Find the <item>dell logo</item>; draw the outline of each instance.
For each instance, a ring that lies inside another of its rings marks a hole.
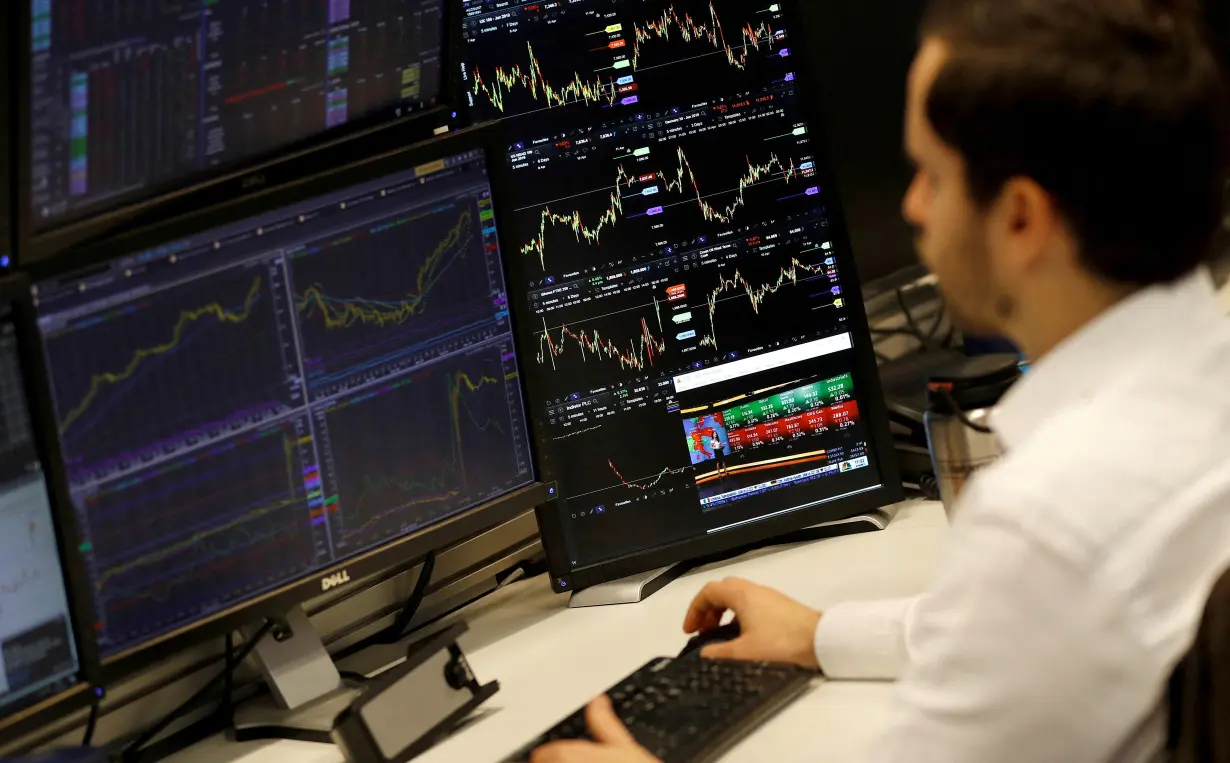
[[[322,591],[327,592],[334,588],[347,584],[351,581],[350,577],[347,571],[342,571],[326,577],[322,579],[321,583]]]
[[[242,179],[241,184],[242,188],[245,190],[258,186],[266,184],[266,178],[264,174],[257,173],[259,174],[250,175]]]

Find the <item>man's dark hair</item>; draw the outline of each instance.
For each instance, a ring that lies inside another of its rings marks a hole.
[[[963,156],[971,192],[979,205],[989,205],[1012,177],[1030,177],[1049,193],[1079,239],[1083,264],[1108,281],[1141,286],[1171,282],[1189,273],[1210,257],[1214,234],[1220,225],[1230,149],[1230,99],[1200,6],[1184,0],[933,0],[923,24],[923,36],[941,38],[952,51],[929,95],[926,114],[939,137]]]

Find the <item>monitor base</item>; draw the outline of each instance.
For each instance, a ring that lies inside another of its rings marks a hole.
[[[677,578],[689,569],[687,563],[681,563],[586,588],[570,594],[569,608],[574,608],[639,603]]]
[[[262,697],[244,704],[237,709],[233,725],[235,741],[240,742],[279,739],[302,741],[324,744],[333,744],[332,734],[337,717],[352,704],[363,692],[359,688],[344,687],[294,710],[281,708],[273,697]]]
[[[735,550],[719,556],[685,562],[589,587],[572,593],[569,602],[569,608],[578,608],[638,603],[655,593],[691,569],[706,564],[724,560],[763,547],[815,541],[868,532],[874,532],[886,529],[897,514],[899,506],[893,505],[857,516],[811,526],[773,539],[767,542]]]

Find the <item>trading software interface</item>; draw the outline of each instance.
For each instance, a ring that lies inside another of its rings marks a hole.
[[[439,90],[443,0],[105,0],[25,0],[32,4],[31,54],[32,204],[36,225],[100,202],[121,201],[210,168],[233,164],[365,116],[387,112],[392,116],[434,102]]]
[[[98,614],[96,627],[105,657],[532,482],[534,477],[485,160],[474,151],[115,260],[106,270],[38,285],[36,296],[65,459]]]
[[[6,304],[0,303],[0,715],[72,687],[76,680],[78,661],[70,621],[69,608],[46,484],[34,442],[25,397],[14,328]]]
[[[860,298],[842,276],[851,254],[837,250],[831,188],[822,187],[794,69],[790,26],[778,5],[721,0],[583,0],[523,4],[466,0],[464,75],[470,106],[483,118],[502,118],[517,139],[505,156],[518,197],[503,221],[514,262],[514,296],[531,384],[533,417],[543,422],[543,454],[562,487],[565,534],[573,567],[583,567],[653,547],[724,530],[875,488],[881,481],[859,405],[862,380],[855,370],[848,300]]]

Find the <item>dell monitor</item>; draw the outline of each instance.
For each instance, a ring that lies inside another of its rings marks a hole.
[[[557,591],[574,590],[750,544],[896,502],[902,498],[860,290],[810,84],[794,4],[701,1],[579,0],[565,4],[512,4],[467,0],[464,24],[467,99],[481,117],[499,117],[508,137],[496,192],[511,268],[512,303],[522,346],[530,408],[545,473],[559,484],[562,501],[538,515]]]
[[[113,241],[73,263],[45,263],[33,288],[61,446],[93,602],[95,636],[106,673],[123,672],[126,659],[158,645],[164,650],[292,609],[325,591],[342,589],[373,573],[396,568],[534,509],[546,496],[536,477],[506,296],[505,277],[481,134],[470,131],[352,166]]]
[[[84,659],[78,641],[73,607],[64,564],[63,540],[53,508],[49,474],[56,468],[45,447],[55,439],[46,437],[39,427],[47,422],[39,415],[40,405],[30,403],[36,390],[29,363],[34,345],[19,325],[28,295],[23,281],[13,278],[0,282],[0,741],[10,738],[57,711],[64,712],[64,704],[75,697],[79,702],[88,696],[82,676]]]
[[[441,98],[445,3],[441,0],[300,0],[148,2],[144,0],[20,0],[29,22],[18,27],[28,31],[21,78],[23,127],[26,137],[23,198],[34,236],[82,218],[140,200],[339,129],[390,119],[434,105]]]

